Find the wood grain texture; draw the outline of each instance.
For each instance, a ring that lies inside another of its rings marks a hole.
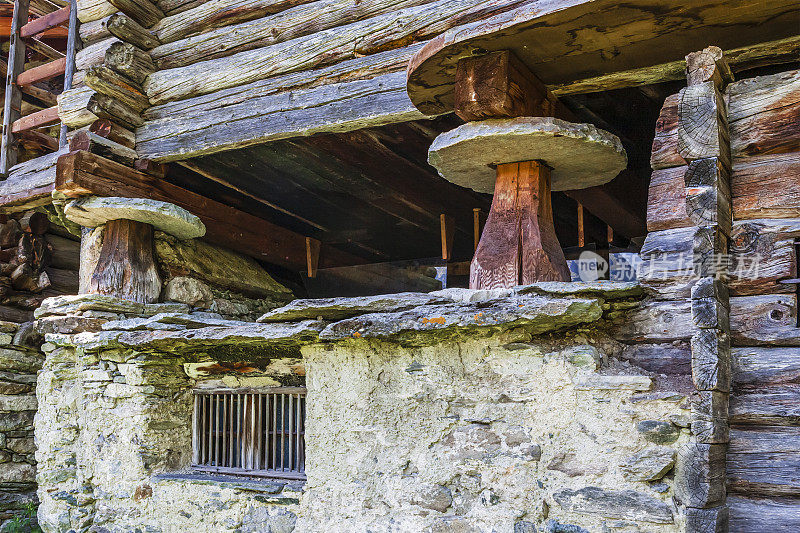
[[[78,18],[81,23],[88,23],[102,18],[112,14],[118,11],[116,7],[106,0],[76,0],[78,13]]]
[[[732,345],[737,346],[760,345],[789,346],[795,346],[800,345],[800,330],[797,326],[797,298],[795,294],[778,294],[774,295],[744,296],[731,298],[731,329]]]
[[[698,508],[712,507],[725,501],[725,446],[718,444],[706,444],[690,442],[683,445],[678,451],[675,469],[675,497],[686,506]]]
[[[470,289],[488,289],[508,287],[540,281],[569,281],[570,277],[562,251],[555,234],[550,201],[549,169],[538,161],[498,165],[496,185],[492,205],[470,268]]]
[[[153,303],[157,301],[161,290],[161,280],[155,263],[153,243],[153,227],[145,223],[121,219],[108,221],[102,229],[102,245],[97,263],[93,269],[89,284],[88,294],[100,294],[141,303]]]
[[[295,7],[246,22],[215,28],[172,42],[165,41],[162,32],[157,33],[165,44],[154,48],[151,52],[160,69],[170,69],[186,66],[201,61],[222,58],[240,52],[271,46],[294,39],[312,36],[314,33],[342,26],[353,27],[354,23],[385,14],[430,3],[430,0],[401,0],[392,2],[385,0],[364,0],[356,3],[349,0],[318,0],[314,2],[302,2]],[[179,15],[185,17],[205,6],[199,6],[190,12]]]
[[[729,441],[729,394],[723,392],[698,390],[693,393],[690,399],[691,419],[691,432],[698,443],[711,444],[723,444]]]
[[[736,496],[732,496],[727,499],[730,512],[730,531],[738,533],[793,533],[800,529],[800,514],[797,510],[800,503],[795,499],[752,499]]]
[[[800,151],[800,70],[792,70],[776,74],[746,79],[732,83],[727,88],[729,134],[732,158],[763,154],[776,154]],[[651,168],[658,169],[684,164],[678,152],[677,123],[677,95],[666,99],[657,124],[651,159]]]
[[[145,88],[153,104],[200,95],[293,71],[312,68],[425,40],[452,26],[502,10],[517,4],[520,0],[436,0],[422,5],[400,9],[374,17],[254,49],[239,52],[226,57],[201,61],[183,67],[161,70],[150,76]]]
[[[111,69],[138,84],[141,85],[150,74],[156,69],[149,54],[129,43],[119,42],[109,47],[105,55],[105,64]]]
[[[728,490],[732,493],[755,497],[769,497],[796,496],[800,490],[800,427],[773,427],[737,429],[731,431],[727,460]]]
[[[198,32],[207,32],[218,27],[229,26],[239,23],[261,18],[310,1],[312,0],[211,0],[202,2],[179,13],[168,16],[159,21],[152,29],[162,43],[172,42]]]
[[[379,75],[371,79],[332,84],[257,98],[197,115],[189,123],[167,119],[147,123],[137,131],[137,149],[142,157],[164,162],[217,152],[223,149],[239,148],[254,144],[323,132],[345,132],[395,122],[403,122],[425,118],[410,103],[404,89],[404,72]]]
[[[726,107],[721,94],[713,81],[690,86],[681,90],[678,105],[678,154],[687,162],[707,158],[719,158],[726,168],[730,168],[730,155]]]
[[[724,50],[797,35],[793,2],[772,3],[767,6],[755,0],[720,0],[696,1],[666,6],[656,1],[638,1],[620,8],[619,4],[610,0],[589,2],[575,0],[567,2],[532,3],[488,20],[468,24],[443,34],[411,63],[409,69],[409,85],[414,103],[423,112],[435,115],[452,109],[452,85],[455,65],[460,58],[470,56],[475,49],[487,50],[511,49],[548,85],[566,84],[586,76],[587,65],[591,65],[594,76],[619,72],[680,60],[687,54],[703,48],[711,41]],[[575,28],[587,28],[585,32],[575,32]]]
[[[107,0],[120,11],[145,28],[150,28],[166,16],[158,6],[149,0]]]
[[[151,105],[145,96],[134,82],[104,66],[91,67],[85,74],[85,81],[86,85],[97,92],[115,100],[139,113]]]
[[[730,339],[728,334],[714,329],[703,329],[693,335],[691,340],[692,362],[692,377],[696,390],[730,392],[731,372]]]
[[[111,37],[115,37],[145,50],[150,50],[160,44],[154,33],[122,13],[115,13],[101,19],[81,25],[80,32],[81,39],[84,45],[91,45]]]
[[[732,370],[733,382],[737,392],[747,389],[757,390],[772,386],[790,385],[800,383],[800,350],[789,347],[734,347],[732,351]]]

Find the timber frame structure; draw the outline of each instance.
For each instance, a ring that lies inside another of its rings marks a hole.
[[[44,299],[77,293],[136,303],[137,319],[170,331],[146,306],[164,306],[174,278],[197,278],[215,289],[203,298],[236,301],[270,299],[270,309],[311,293],[304,285],[323,271],[352,267],[437,258],[454,284],[501,291],[545,281],[570,282],[566,263],[585,251],[632,253],[644,266],[628,316],[603,314],[632,365],[685,380],[689,418],[673,424],[686,430],[674,468],[674,496],[684,530],[710,533],[800,530],[800,419],[798,298],[800,223],[800,18],[795,0],[496,0],[72,0],[65,2],[15,0],[10,32],[0,168],[0,316],[16,323],[30,323]],[[494,196],[453,183],[427,150],[445,133],[479,121],[511,121],[528,117],[560,122],[559,139],[571,124],[592,126],[591,140],[608,131],[614,178],[551,188],[560,171],[540,158],[488,161],[498,179]],[[193,238],[208,253],[193,271],[174,250]],[[358,314],[347,312],[302,327],[303,342]],[[431,275],[415,273],[397,284],[415,292],[433,290]],[[61,26],[68,37],[64,53],[43,44],[38,37]],[[26,41],[53,58],[51,62],[26,70]],[[214,271],[214,252],[258,280]],[[34,100],[48,107],[22,117],[23,105]],[[482,328],[475,313],[458,324]],[[80,332],[36,325],[52,335]],[[361,340],[362,330],[348,331],[346,341]],[[44,128],[60,126],[58,141]],[[86,314],[80,322],[107,318]],[[674,266],[688,257],[688,269]]]

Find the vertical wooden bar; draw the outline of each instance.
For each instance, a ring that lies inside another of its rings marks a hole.
[[[301,407],[303,399],[303,396],[298,394],[296,408],[296,417],[295,422],[296,430],[295,449],[296,471],[300,472],[300,447],[301,435],[300,431],[301,419]]]
[[[258,434],[257,441],[256,468],[260,470],[263,469],[263,444],[264,438],[263,419],[264,399],[264,395],[258,393],[258,416],[256,425]]]
[[[452,252],[455,229],[455,221],[453,217],[446,214],[440,214],[440,229],[441,239],[442,259],[449,262],[452,258]]]
[[[200,445],[201,449],[200,460],[200,464],[205,464],[206,444],[205,445],[206,423],[206,409],[205,402],[206,398],[204,394],[199,398],[200,402],[200,427]]]
[[[288,439],[287,462],[289,471],[293,470],[293,441],[294,437],[293,432],[293,419],[294,421],[293,399],[294,395],[289,393],[288,398]]]
[[[78,35],[77,0],[69,0],[69,6],[70,10],[68,32],[66,56],[65,76],[63,87],[64,91],[71,89],[73,78],[75,71],[76,46]],[[67,125],[62,123],[59,136],[59,147],[65,147],[68,141],[67,134]]]
[[[214,400],[213,416],[214,428],[214,465],[218,467],[220,466],[219,457],[220,432],[222,428],[220,426],[219,410],[220,396],[215,394],[213,398]]]
[[[10,169],[17,163],[17,142],[12,133],[12,124],[21,117],[22,94],[16,83],[16,78],[24,69],[26,50],[26,44],[19,34],[20,30],[28,22],[30,0],[16,0],[10,30],[10,46],[8,60],[2,131],[2,141],[0,145],[0,177],[6,178]]]
[[[214,399],[213,395],[209,395],[208,398],[208,457],[207,462],[210,466],[213,462],[213,399]]]
[[[285,437],[286,423],[285,425],[286,415],[285,405],[286,394],[281,394],[281,432],[280,453],[280,457],[281,471],[285,471]]]
[[[228,467],[227,456],[228,456],[227,452],[228,430],[229,430],[227,417],[228,399],[228,394],[223,394],[222,411],[222,439],[221,462],[222,466]]]
[[[578,203],[577,210],[578,241],[578,247],[582,249],[585,245],[585,240],[584,217],[584,209],[582,204]]]
[[[235,429],[236,425],[234,417],[235,404],[236,404],[234,395],[231,392],[230,397],[229,414],[230,420],[228,454],[228,460],[227,467],[235,467],[234,457]]]
[[[243,422],[242,395],[237,393],[237,403],[238,407],[237,420],[237,436],[238,442],[237,449],[238,457],[237,466],[243,469],[243,427],[242,420]]]
[[[194,414],[193,419],[193,439],[192,443],[193,447],[192,454],[192,464],[199,464],[200,454],[200,428],[199,430],[200,419],[199,397],[194,394],[193,401],[193,410]]]
[[[277,448],[278,436],[277,411],[278,395],[273,395],[273,427],[272,460],[272,469],[277,471],[277,459],[276,452]]]
[[[473,208],[473,230],[474,236],[473,251],[477,250],[480,239],[481,233],[481,224],[482,208]]]
[[[256,427],[256,415],[255,411],[256,407],[255,402],[255,394],[250,394],[250,434],[248,440],[249,455],[248,468],[253,469],[255,466],[255,453]]]

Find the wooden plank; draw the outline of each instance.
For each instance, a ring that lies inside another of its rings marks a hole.
[[[86,23],[103,18],[118,11],[116,7],[106,0],[76,0],[77,6],[78,17],[81,23]]]
[[[730,423],[737,426],[762,426],[766,425],[781,426],[800,426],[800,388],[795,384],[781,386],[767,387],[757,390],[746,390],[735,392],[730,399]]]
[[[33,20],[22,27],[20,31],[20,36],[24,38],[42,33],[51,28],[69,22],[70,6],[69,4],[64,7],[53,12]]]
[[[726,91],[728,102],[728,119],[730,131],[731,153],[733,158],[770,153],[774,154],[800,151],[800,70],[791,70],[782,73],[746,79],[730,84]],[[666,100],[658,121],[651,159],[651,165],[655,170],[683,164],[677,148],[677,106],[672,105],[678,98],[677,94]]]
[[[800,350],[788,347],[736,347],[731,350],[732,360],[732,376],[735,389],[739,391],[746,389],[761,389],[772,386],[787,385],[800,382]]]
[[[450,27],[471,19],[482,18],[518,5],[521,0],[437,0],[422,5],[393,10],[377,16],[249,50],[241,51],[223,58],[206,59],[183,67],[159,70],[150,77],[145,88],[153,104],[205,94],[284,73],[326,65],[427,39]],[[272,33],[272,25],[266,30]]]
[[[150,106],[146,96],[142,93],[135,83],[104,66],[93,67],[86,71],[85,76],[85,84],[97,92],[106,96],[132,109],[137,113],[141,113],[145,109]]]
[[[42,82],[64,74],[66,66],[66,58],[63,57],[40,66],[32,68],[21,73],[17,78],[17,85],[22,86],[31,85],[35,83]]]
[[[800,330],[797,326],[797,297],[794,293],[773,295],[743,296],[731,298],[731,330],[732,344],[736,346],[759,345],[792,346],[800,346]]]
[[[87,24],[82,24],[80,30],[81,38],[85,45],[91,45],[109,38],[114,37],[145,50],[149,50],[161,44],[151,30],[143,27],[123,13],[116,13]]]
[[[794,496],[800,493],[800,428],[792,427],[766,427],[768,428],[732,430],[727,459],[728,490],[733,493],[751,496],[769,497]]]
[[[686,166],[676,166],[653,171],[649,185],[647,209],[647,228],[650,232],[693,226],[686,207],[686,192],[684,178],[687,168]]]
[[[372,79],[333,84],[249,100],[240,104],[196,115],[190,123],[166,119],[156,122],[149,121],[137,130],[137,150],[142,157],[162,162],[188,158],[228,149],[298,136],[306,136],[321,132],[345,132],[389,123],[410,121],[425,118],[410,104],[404,86],[404,72],[380,75]]]
[[[12,124],[21,117],[21,111],[22,95],[16,83],[17,76],[24,68],[26,49],[25,43],[19,36],[19,31],[27,21],[29,12],[30,0],[17,0],[14,5],[14,14],[10,34],[10,41],[9,58],[6,79],[3,116],[2,137],[0,148],[0,177],[6,178],[10,170],[17,163],[17,146],[12,131]]]
[[[240,23],[264,17],[306,3],[311,3],[313,0],[219,0],[215,2],[202,2],[198,5],[176,14],[171,14],[163,19],[154,26],[153,30],[163,43],[172,42],[199,31],[206,32],[219,27],[230,27]],[[322,17],[323,11],[319,2],[314,2]]]
[[[793,499],[750,499],[736,496],[732,496],[727,499],[727,503],[730,510],[730,531],[738,533],[794,533],[800,529],[800,501]]]
[[[794,286],[777,283],[781,280],[795,278],[797,273],[797,261],[794,242],[800,235],[800,219],[763,219],[735,222],[731,241],[732,267],[732,278],[729,285],[732,295],[751,295],[769,293],[789,293],[794,291]]]
[[[55,124],[59,122],[58,107],[56,106],[39,111],[26,116],[19,119],[14,122],[11,129],[13,133],[17,133],[23,131]]]
[[[70,197],[89,195],[150,198],[175,203],[200,217],[207,229],[205,240],[255,258],[297,270],[306,270],[305,237],[261,219],[156,178],[87,152],[76,152],[59,159],[57,170],[56,189]],[[324,266],[340,266],[358,263],[360,259],[323,244],[320,255],[320,264]]]

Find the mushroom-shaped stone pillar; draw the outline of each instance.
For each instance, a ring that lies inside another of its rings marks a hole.
[[[69,202],[63,211],[67,219],[86,228],[96,228],[90,235],[85,235],[82,243],[80,273],[80,293],[85,294],[102,294],[142,303],[152,303],[158,301],[161,289],[161,281],[154,257],[153,230],[159,230],[181,239],[197,238],[205,235],[205,227],[198,217],[173,204],[149,199],[110,197],[87,197]]]
[[[627,164],[626,154],[618,137],[591,125],[571,122],[552,116],[571,117],[570,113],[528,68],[507,49],[489,53],[482,47],[475,57],[464,52],[472,49],[467,41],[449,49],[447,38],[431,41],[411,60],[408,71],[408,93],[413,103],[424,113],[436,114],[452,110],[467,123],[436,138],[429,150],[429,161],[444,178],[456,184],[495,196],[470,269],[470,288],[501,288],[541,281],[569,281],[571,277],[555,231],[550,195],[551,191],[574,190],[603,184],[613,179]],[[482,34],[483,44],[492,39]]]

